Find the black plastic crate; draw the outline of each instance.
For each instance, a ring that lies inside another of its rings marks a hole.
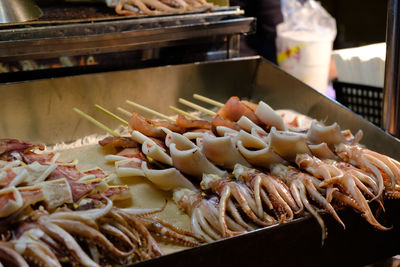
[[[383,92],[383,88],[362,85],[349,83],[340,82],[336,80],[333,82],[333,86],[336,92],[336,100],[356,113],[359,114],[376,125],[380,127],[381,125],[382,106]]]

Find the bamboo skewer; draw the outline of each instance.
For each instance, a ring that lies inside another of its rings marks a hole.
[[[131,117],[132,115],[132,113],[120,107],[116,107],[118,108],[116,109],[125,115]]]
[[[196,110],[200,111],[209,115],[214,116],[216,115],[216,113],[205,108],[199,105],[193,103],[182,98],[179,98],[179,102]]]
[[[114,136],[119,137],[120,135],[102,123],[77,108],[73,108],[74,111],[94,124]],[[148,113],[164,119],[174,124],[175,120],[161,113],[141,105],[128,100],[126,100],[126,103]],[[179,98],[179,102],[194,109],[212,116],[216,116],[216,113],[201,106],[181,98]],[[94,107],[126,126],[129,124],[128,122],[117,115],[111,112],[97,104],[96,103]],[[224,105],[224,104],[206,97],[196,94],[194,94],[193,97],[204,102],[220,107]],[[170,109],[191,119],[197,120],[201,120],[202,118],[191,114],[185,111],[180,109],[173,106],[169,106]],[[132,113],[120,107],[117,107],[117,110],[126,115],[130,117],[132,116]]]
[[[96,108],[108,115],[114,119],[127,126],[128,124],[128,122],[120,117],[109,111],[97,104],[95,104],[95,108]]]
[[[120,135],[102,123],[98,121],[89,115],[83,112],[77,108],[73,108],[74,111],[88,120],[97,126],[101,128],[106,131],[112,135],[116,137],[119,137]]]
[[[197,116],[191,114],[187,112],[173,106],[169,106],[169,108],[177,113],[185,116],[191,119],[196,120],[201,120],[201,118]]]
[[[218,107],[222,108],[224,105],[224,103],[219,102],[210,98],[202,96],[198,94],[193,94],[193,98],[204,102],[215,106]]]
[[[170,122],[175,122],[175,120],[163,114],[146,107],[128,100],[126,100],[126,103],[136,108],[149,113],[156,116],[164,119]]]

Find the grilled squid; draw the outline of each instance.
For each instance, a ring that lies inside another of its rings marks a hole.
[[[280,163],[284,164],[287,162],[279,156],[268,144],[264,143],[261,139],[254,136],[243,131],[240,131],[239,135],[235,138],[238,150],[249,163],[255,166],[263,167],[268,168],[273,164]]]
[[[297,154],[301,154],[305,153],[308,154],[312,154],[308,147],[306,141],[306,137],[302,134],[284,131],[278,131],[273,127],[270,132],[268,136],[270,145],[274,151],[278,154],[283,158],[289,160],[294,160]]]
[[[217,165],[225,168],[229,170],[233,169],[235,164],[239,163],[246,166],[250,166],[243,156],[240,154],[232,140],[229,136],[221,137],[216,137],[206,133],[203,135],[202,142],[202,151],[207,158]]]
[[[179,170],[186,174],[191,175],[200,179],[204,173],[209,173],[213,174],[222,175],[226,174],[226,172],[219,169],[207,159],[205,155],[201,152],[199,147],[194,144],[188,139],[182,135],[175,133],[171,133],[167,135],[166,142],[170,149],[170,153],[174,166]]]
[[[357,132],[357,134],[353,137],[350,132],[346,131],[341,131],[340,126],[336,123],[331,124],[333,125],[328,126],[320,125],[314,120],[311,124],[310,128],[307,133],[307,139],[310,143],[315,144],[325,143],[330,146],[337,145],[341,143],[345,143],[354,144],[358,143],[361,139],[363,134],[361,130]]]
[[[141,167],[143,171],[145,177],[148,179],[159,188],[166,191],[181,188],[186,188],[195,191],[197,191],[196,187],[186,178],[175,168],[171,168],[160,170],[148,169],[146,162],[143,162]]]
[[[262,101],[260,101],[255,111],[255,114],[260,121],[269,126],[272,126],[279,130],[286,130],[287,128],[283,121],[282,117],[272,109],[269,105]]]

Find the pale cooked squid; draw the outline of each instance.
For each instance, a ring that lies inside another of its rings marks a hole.
[[[397,161],[387,156],[383,155],[362,147],[354,145],[339,144],[335,147],[335,151],[342,160],[356,166],[361,169],[367,172],[371,173],[376,180],[379,188],[379,195],[381,195],[385,186],[386,189],[393,190],[396,188],[396,185],[400,185],[400,163]]]
[[[288,187],[281,181],[272,175],[261,172],[255,169],[248,168],[237,163],[233,172],[234,176],[240,181],[246,182],[252,190],[258,211],[258,215],[264,213],[263,204],[271,211],[275,213],[278,221],[282,223],[290,221],[294,218],[294,213],[298,213],[301,212],[301,207],[295,201],[290,192]]]
[[[179,190],[175,190],[173,196],[175,203],[189,215],[191,219],[191,223],[192,231],[197,235],[203,238],[207,242],[211,242],[223,238],[226,233],[222,227],[219,218],[219,210],[218,205],[219,201],[217,197],[205,198],[198,192],[186,189],[181,189]],[[239,224],[233,220],[230,216],[225,216],[226,224],[230,232],[237,234],[244,233],[255,228],[243,222],[243,224]],[[240,216],[240,214],[236,214],[237,210],[232,203],[232,205],[228,205],[228,209],[231,209],[231,212],[235,212],[235,216]]]
[[[284,164],[287,163],[284,159],[277,154],[269,145],[265,143],[259,138],[245,132],[241,130],[240,132],[234,139],[236,143],[238,151],[242,154],[245,159],[252,165],[261,167],[268,168],[273,164],[280,163]]]
[[[312,154],[306,142],[306,136],[299,133],[295,133],[287,131],[277,131],[273,126],[268,136],[269,143],[273,150],[283,158],[287,160],[293,161],[296,157],[297,154],[301,154],[305,153],[308,154]]]
[[[235,164],[239,163],[246,166],[251,166],[246,160],[239,152],[232,140],[229,136],[220,137],[216,137],[209,134],[205,133],[202,138],[202,144],[201,149],[205,156],[210,160],[217,165],[229,170],[233,169]]]
[[[269,105],[262,101],[260,101],[256,110],[255,109],[255,114],[259,120],[268,126],[272,127],[272,126],[279,130],[286,130],[287,128],[281,116],[274,111]]]
[[[204,173],[208,173],[213,174],[222,175],[226,174],[226,172],[218,168],[207,159],[205,155],[201,152],[199,147],[194,144],[188,139],[182,135],[175,133],[169,133],[166,138],[166,143],[170,150],[170,154],[173,162],[173,165],[179,170],[186,174],[191,175],[200,179]]]
[[[308,147],[313,155],[321,159],[330,159],[337,160],[338,158],[333,151],[329,148],[327,144],[323,142],[324,143],[316,144],[318,145],[313,145],[309,144]]]
[[[240,181],[235,181],[228,178],[220,177],[216,175],[208,174],[204,174],[200,187],[204,190],[211,190],[220,196],[219,205],[219,212],[218,217],[222,232],[224,237],[236,235],[242,233],[229,230],[227,223],[227,211],[229,211],[236,222],[247,229],[249,226],[239,214],[239,210],[246,215],[247,219],[258,225],[265,226],[271,225],[276,223],[275,219],[262,210],[258,209],[256,202],[250,189],[245,184]]]
[[[319,124],[314,120],[311,125],[307,133],[307,140],[312,144],[316,144],[325,143],[330,146],[337,145],[343,143],[354,144],[358,143],[361,139],[363,135],[362,130],[358,131],[356,135],[353,137],[349,131],[342,131],[340,127],[336,122],[329,126],[326,126]]]
[[[327,230],[324,222],[317,210],[308,200],[307,193],[315,201],[337,221],[344,227],[345,226],[341,219],[340,219],[332,205],[323,197],[319,191],[315,186],[314,179],[315,179],[318,185],[319,179],[301,172],[294,168],[290,168],[281,164],[277,164],[271,169],[271,173],[276,175],[286,183],[289,187],[296,202],[301,208],[305,207],[306,210],[311,213],[313,217],[317,220],[321,227],[322,235],[322,242],[323,244],[327,236]]]

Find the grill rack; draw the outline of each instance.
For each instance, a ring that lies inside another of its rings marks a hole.
[[[96,54],[125,51],[136,49],[150,48],[167,46],[169,42],[198,38],[211,37],[221,35],[229,35],[250,33],[255,31],[255,18],[242,17],[243,11],[236,7],[220,7],[209,12],[195,13],[190,13],[152,17],[123,17],[117,16],[92,19],[77,19],[56,21],[52,20],[6,25],[0,26],[0,62],[17,60],[64,56],[69,56],[89,54]]]

